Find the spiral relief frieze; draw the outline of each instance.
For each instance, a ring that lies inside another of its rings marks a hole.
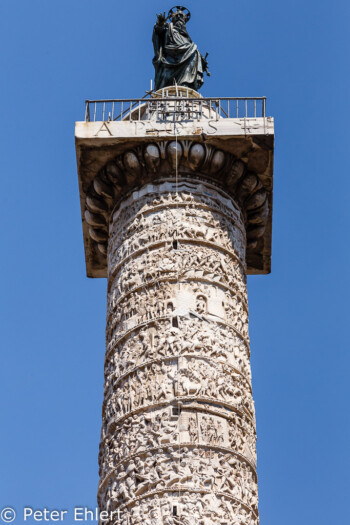
[[[90,222],[91,234],[108,259],[108,281],[105,377],[102,430],[99,460],[100,466],[99,505],[103,509],[123,511],[124,525],[136,525],[147,521],[159,525],[168,524],[257,525],[256,433],[251,381],[246,280],[246,246],[253,238],[251,230],[262,226],[266,206],[262,187],[256,177],[248,173],[243,164],[221,150],[187,141],[154,143],[125,153],[104,168],[95,179],[88,194],[86,220]],[[235,198],[204,175],[220,176],[230,173],[229,186],[235,189]],[[122,193],[129,184],[134,186],[147,172],[153,179],[133,190]],[[180,178],[171,175],[177,164],[184,170]],[[170,177],[165,178],[162,171],[165,165]],[[256,213],[255,223],[248,222]]]

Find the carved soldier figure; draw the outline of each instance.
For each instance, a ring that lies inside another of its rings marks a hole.
[[[189,418],[188,425],[188,430],[191,442],[195,442],[197,440],[197,436],[198,432],[197,429],[197,425],[196,418],[192,416]]]

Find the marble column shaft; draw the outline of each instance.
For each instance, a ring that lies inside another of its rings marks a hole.
[[[185,175],[178,177],[165,177],[128,193],[117,203],[110,216],[108,243],[108,276],[107,339],[102,433],[101,437],[99,503],[101,510],[119,509],[125,525],[154,524],[254,525],[258,524],[254,402],[252,398],[248,325],[248,309],[246,285],[246,225],[240,205],[218,185],[203,177]]]

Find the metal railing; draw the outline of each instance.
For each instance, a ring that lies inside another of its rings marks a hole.
[[[202,118],[216,119],[223,118],[254,118],[266,116],[266,97],[210,97],[198,98],[179,96],[161,96],[153,95],[148,98],[128,99],[85,100],[85,122],[106,121],[126,121],[155,120],[159,122],[187,121],[198,120]]]

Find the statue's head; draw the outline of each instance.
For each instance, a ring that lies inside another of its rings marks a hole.
[[[182,11],[178,11],[177,14],[176,12],[172,18],[172,21],[175,25],[178,22],[182,23],[186,23],[185,16],[185,15]]]
[[[189,21],[191,17],[191,13],[190,12],[186,7],[182,6],[174,6],[173,8],[169,10],[168,17],[174,24],[177,22],[181,22],[185,24]]]

